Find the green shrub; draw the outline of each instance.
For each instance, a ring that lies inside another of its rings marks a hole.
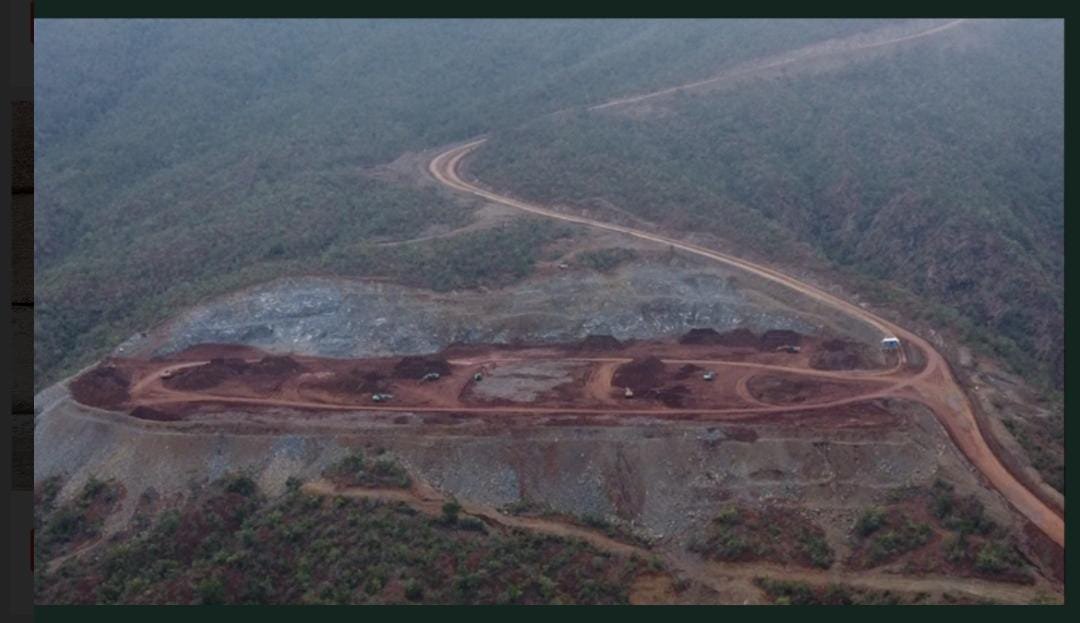
[[[457,522],[459,514],[461,510],[461,505],[455,500],[451,500],[444,503],[442,507],[442,514],[441,518],[444,523],[450,524],[454,524]]]
[[[970,558],[970,554],[967,541],[964,532],[951,536],[947,539],[944,545],[944,554],[947,561],[955,564],[963,562]]]
[[[729,525],[737,525],[740,521],[740,514],[738,509],[734,507],[726,507],[720,511],[714,519],[714,522]]]
[[[583,264],[588,267],[599,272],[609,272],[623,263],[636,259],[638,255],[633,249],[619,248],[605,248],[584,252],[578,255]]]
[[[221,579],[216,576],[211,576],[201,580],[196,587],[196,592],[201,603],[206,604],[222,604],[225,600],[225,587]]]
[[[929,542],[932,532],[928,525],[907,520],[901,527],[888,530],[873,539],[870,545],[869,553],[871,561],[876,563],[916,549]]]
[[[423,589],[421,584],[414,578],[409,578],[404,584],[404,593],[406,598],[411,601],[420,601],[423,597]]]
[[[998,541],[987,541],[980,549],[975,558],[975,568],[983,572],[997,574],[1019,570],[1022,565],[1022,561],[1014,548]]]
[[[874,508],[866,511],[860,516],[855,525],[855,531],[857,535],[864,538],[877,531],[883,525],[885,517],[885,513],[882,509]]]
[[[257,485],[251,478],[245,475],[237,475],[227,479],[225,485],[225,490],[231,493],[235,493],[247,497],[253,495],[257,490]]]
[[[799,549],[808,556],[814,566],[822,568],[829,568],[832,564],[834,560],[834,553],[823,536],[807,529],[802,534],[799,541]]]

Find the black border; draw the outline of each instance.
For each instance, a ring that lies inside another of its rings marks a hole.
[[[195,0],[174,4],[129,0],[36,0],[35,18],[180,17],[198,18],[249,17],[490,17],[511,12],[517,17],[600,17],[613,12],[590,8],[578,3],[548,4],[530,7],[499,5],[482,8],[442,4],[434,6],[383,5],[315,0],[300,2],[267,1],[262,3]],[[798,5],[779,11],[753,5],[737,7],[718,5],[697,6],[665,4],[635,10],[632,16],[671,17],[690,17],[708,15],[730,17],[939,17],[954,16],[1009,17],[1067,17],[1061,5],[1038,5],[1030,3],[1005,7],[978,6],[975,10],[953,10],[941,5],[888,7],[853,3],[845,8]],[[35,607],[35,615],[43,620],[145,620],[148,616],[163,621],[188,621],[193,615],[211,619],[230,620],[247,616],[290,621],[317,613],[319,617],[399,616],[411,610],[373,606],[358,611],[348,607],[328,607],[314,610],[302,607],[251,607],[241,610],[218,607],[202,607],[195,611],[162,606],[89,608],[70,606]],[[1065,233],[1070,233],[1068,181],[1075,177],[1077,167],[1066,157],[1066,192]],[[1066,387],[1079,383],[1080,366],[1070,365],[1075,357],[1066,355]],[[1066,331],[1065,340],[1068,353],[1079,353],[1080,344],[1072,332]],[[1069,268],[1076,254],[1066,245],[1066,285],[1076,282]],[[1080,56],[1070,51],[1066,18],[1066,60],[1080,62]],[[1066,102],[1071,101],[1070,66],[1074,64],[1066,62]],[[3,439],[3,464],[10,469],[10,445]],[[1074,143],[1075,133],[1066,116],[1066,144]],[[713,614],[698,607],[679,609],[682,614]],[[503,617],[507,612],[496,607],[485,609],[491,616]],[[1057,608],[1052,611],[1039,610],[1040,614],[1064,615],[1068,608]],[[1080,428],[1066,426],[1067,444]],[[1072,569],[1075,556],[1066,550],[1067,567]],[[769,609],[765,616],[783,616],[780,609]],[[866,614],[845,609],[843,616],[862,616]],[[1066,492],[1074,492],[1077,488],[1070,479],[1066,484]],[[32,231],[12,231],[14,236],[32,236]],[[9,126],[0,128],[7,141],[11,135]],[[0,342],[0,351],[13,352],[6,342]],[[1066,582],[1067,595],[1074,582],[1071,573]],[[8,237],[4,235],[0,247],[6,251]],[[1073,297],[1066,292],[1066,312]],[[621,5],[614,12],[626,14],[627,8]],[[1001,610],[983,607],[980,614]],[[1072,414],[1066,398],[1066,420]],[[467,615],[472,617],[481,614],[470,608]],[[645,616],[654,616],[656,611],[643,610]],[[3,169],[8,174],[12,169],[4,161]],[[580,615],[580,608],[571,606],[570,611]],[[622,610],[612,614],[623,617],[628,611]],[[14,377],[10,374],[0,374],[5,381]],[[519,617],[524,611],[518,607],[513,613]],[[827,615],[834,618],[838,611],[832,609]],[[1011,618],[1016,613],[1000,611]],[[5,539],[5,551],[12,541]],[[762,615],[762,611],[753,611],[753,616]],[[7,523],[9,518],[6,512],[3,521]]]

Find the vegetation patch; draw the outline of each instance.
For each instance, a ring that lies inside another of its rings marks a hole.
[[[367,458],[362,450],[356,450],[351,454],[330,467],[323,474],[336,485],[342,487],[406,488],[410,486],[411,480],[406,470],[391,456],[387,454],[381,454],[372,459]]]
[[[727,507],[715,517],[706,530],[705,534],[692,540],[689,545],[690,550],[706,558],[732,562],[743,562],[764,560],[785,564],[794,564],[809,567],[828,568],[832,566],[835,556],[821,528],[790,510],[772,507],[756,510],[738,507]]]
[[[770,602],[777,605],[896,605],[925,603],[929,595],[925,593],[899,593],[895,592],[863,589],[841,584],[812,585],[804,582],[781,580],[764,577],[754,578],[754,584],[763,590]]]
[[[638,253],[631,249],[617,247],[586,251],[576,256],[584,266],[596,271],[606,273],[611,272],[619,266],[623,264],[637,259]]]
[[[1028,563],[1018,550],[1015,536],[991,520],[986,514],[982,504],[973,496],[958,496],[950,483],[939,480],[928,490],[910,490],[898,492],[890,506],[866,509],[857,519],[852,530],[853,552],[845,564],[852,568],[866,568],[901,562],[906,572],[981,577],[988,579],[1027,583],[1033,582]]]
[[[213,484],[180,507],[160,513],[151,527],[105,549],[91,559],[65,563],[52,573],[41,572],[35,585],[36,604],[130,603],[137,604],[359,604],[363,603],[536,604],[559,603],[608,604],[627,603],[629,588],[638,576],[655,571],[644,560],[614,556],[598,550],[581,541],[513,530],[471,526],[454,503],[448,503],[440,517],[428,517],[402,504],[308,495],[295,482],[284,496],[272,501],[240,479],[233,478]]]
[[[59,478],[50,478],[41,485],[38,498],[41,503],[35,505],[35,566],[46,563],[54,557],[72,552],[100,537],[104,521],[117,507],[124,494],[124,487],[116,481],[104,481],[91,476],[76,497],[56,507],[55,501],[60,489],[61,483]]]

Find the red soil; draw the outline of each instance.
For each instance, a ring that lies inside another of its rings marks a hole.
[[[82,375],[71,384],[75,400],[103,408],[128,411],[134,418],[162,422],[188,419],[194,413],[211,426],[243,428],[297,425],[323,411],[387,412],[388,422],[407,413],[419,414],[423,423],[453,426],[468,418],[473,427],[527,425],[540,417],[552,425],[565,424],[567,416],[597,425],[619,424],[625,414],[688,421],[722,420],[772,424],[800,422],[829,427],[872,427],[896,425],[897,420],[881,410],[859,403],[885,396],[896,382],[902,382],[903,369],[855,372],[866,380],[850,379],[851,374],[809,370],[806,358],[818,349],[816,340],[804,339],[803,353],[793,354],[659,341],[620,343],[616,351],[581,351],[582,343],[555,345],[456,345],[437,354],[418,357],[341,360],[294,355],[271,355],[256,349],[203,345],[169,357],[151,360],[119,359]],[[569,364],[571,380],[529,399],[476,402],[471,398],[474,373],[534,361],[562,361]],[[787,402],[771,405],[760,401],[746,386],[760,376],[775,377],[769,390]],[[281,408],[282,424],[246,423],[244,411]],[[424,373],[441,370],[439,380],[421,381]],[[595,347],[611,341],[602,337],[583,342]],[[393,394],[387,401],[373,402],[374,393]],[[702,379],[703,370],[716,371],[713,382]],[[622,394],[627,386],[635,392],[630,399]],[[221,412],[234,414],[225,419],[214,416]],[[784,392],[797,396],[788,401]]]
[[[79,376],[68,386],[72,395],[78,402],[92,406],[106,408],[126,402],[129,398],[129,385],[132,377],[127,370],[107,364],[97,367]]]
[[[437,373],[442,376],[450,375],[451,367],[446,358],[434,356],[405,356],[394,366],[393,373],[396,378],[422,379],[427,373]]]
[[[616,368],[612,383],[618,387],[629,388],[636,394],[642,394],[657,387],[661,383],[660,378],[664,371],[664,363],[659,357],[651,356],[632,361]]]
[[[814,353],[810,360],[810,367],[815,369],[832,370],[851,370],[867,368],[870,364],[869,358],[866,351],[866,347],[850,340],[842,339],[833,339],[822,342],[820,350]]]

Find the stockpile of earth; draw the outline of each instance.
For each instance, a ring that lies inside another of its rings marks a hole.
[[[657,357],[653,356],[645,358],[636,359],[617,368],[613,377],[613,385],[622,388],[629,388],[636,394],[642,394],[657,387],[662,384],[662,377],[664,369],[664,363]]]
[[[125,402],[129,397],[129,388],[130,380],[125,373],[114,367],[106,365],[95,368],[81,375],[72,381],[68,388],[75,399],[84,404],[106,408]]]
[[[426,375],[432,373],[445,376],[451,373],[451,366],[445,358],[433,356],[405,356],[394,366],[393,375],[398,378],[421,379]]]
[[[814,354],[810,362],[810,366],[817,369],[830,370],[849,370],[872,367],[872,363],[866,352],[866,347],[851,340],[838,338],[827,340],[821,344],[821,349]]]
[[[604,351],[619,350],[625,348],[625,345],[613,336],[609,335],[588,335],[578,343],[578,350],[583,351]]]
[[[268,391],[276,390],[284,380],[302,369],[302,365],[290,356],[270,356],[253,363],[237,358],[216,358],[205,364],[179,370],[169,378],[162,380],[167,388],[188,391],[198,391],[218,386],[228,380],[236,379],[253,388]]]
[[[800,334],[794,331],[786,330],[768,330],[761,336],[760,343],[762,350],[768,351],[787,346],[798,346],[802,338]]]
[[[694,328],[680,338],[680,343],[690,345],[715,345],[739,348],[759,348],[760,344],[759,338],[752,332],[744,327],[723,333],[718,332],[711,328]]]

